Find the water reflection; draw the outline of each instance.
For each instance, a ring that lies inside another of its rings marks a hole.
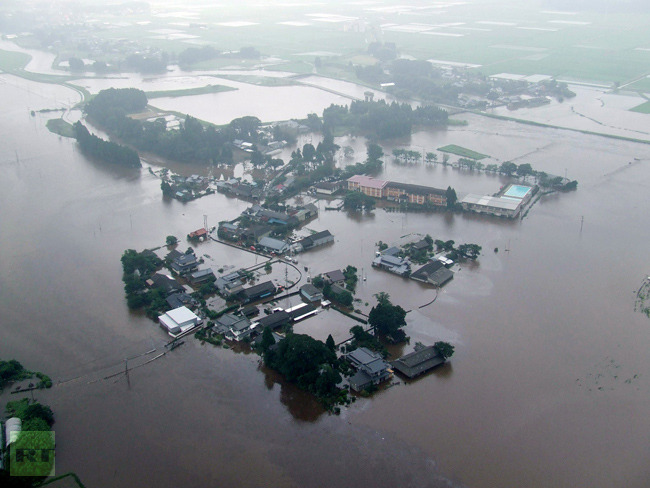
[[[264,374],[264,383],[268,390],[273,390],[277,384],[280,389],[280,401],[284,405],[295,420],[306,422],[316,422],[326,411],[312,394],[300,389],[295,385],[289,382],[281,375],[276,371],[261,364],[258,369]]]

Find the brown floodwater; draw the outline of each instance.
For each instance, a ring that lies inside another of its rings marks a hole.
[[[374,303],[373,295],[384,290],[409,312],[407,319],[411,344],[393,351],[409,352],[416,341],[448,340],[457,347],[451,363],[414,381],[399,383],[332,416],[272,372],[259,369],[259,357],[188,340],[182,347],[145,365],[163,350],[167,337],[153,322],[127,309],[122,290],[120,256],[124,250],[159,246],[170,233],[180,237],[201,226],[205,214],[211,223],[236,217],[249,204],[217,194],[184,204],[162,199],[158,179],[149,173],[108,167],[84,158],[72,142],[47,132],[45,115],[30,116],[28,110],[51,107],[57,98],[73,97],[64,89],[3,77],[0,160],[0,358],[18,358],[28,368],[46,372],[59,384],[35,397],[51,405],[56,414],[57,471],[76,471],[87,486],[269,486],[304,487],[373,485],[377,486],[562,487],[649,486],[650,386],[650,321],[634,310],[635,291],[648,273],[650,150],[648,146],[558,130],[548,130],[471,116],[467,127],[413,135],[411,144],[429,149],[452,142],[490,155],[495,160],[511,160],[579,180],[577,192],[544,196],[523,221],[507,221],[470,215],[390,213],[379,209],[367,215],[324,211],[307,226],[315,230],[329,229],[335,236],[334,244],[298,257],[300,270],[307,265],[313,274],[353,263],[367,279],[359,281],[356,306],[366,313]],[[483,245],[484,252],[476,263],[463,264],[432,305],[420,308],[436,296],[432,289],[370,267],[377,240],[396,244],[423,235]],[[389,161],[382,177],[455,189],[459,192],[497,192],[502,178],[438,167],[400,166]],[[351,322],[330,310],[295,327],[302,332],[343,337]],[[207,242],[199,248],[214,266],[252,265],[253,256]],[[106,377],[123,369],[125,357],[134,368],[129,376]],[[272,270],[275,279],[283,279],[282,268]],[[16,397],[4,392],[1,403]]]

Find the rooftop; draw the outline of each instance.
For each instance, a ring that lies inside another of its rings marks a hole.
[[[388,183],[387,181],[376,179],[375,178],[363,175],[354,175],[346,181],[350,182],[357,183],[361,186],[378,189],[383,189]]]

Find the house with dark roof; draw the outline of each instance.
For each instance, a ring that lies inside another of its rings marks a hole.
[[[453,278],[454,274],[453,272],[446,268],[442,262],[438,260],[434,260],[423,266],[411,274],[411,279],[436,286],[441,286]]]
[[[390,366],[379,353],[370,350],[364,347],[361,347],[345,355],[345,358],[358,372],[348,380],[352,389],[356,391],[361,391],[372,385],[376,385],[389,378],[391,373],[389,370]]]
[[[330,271],[323,274],[323,277],[326,282],[333,284],[341,284],[345,282],[345,276],[341,270],[337,269],[337,270]]]
[[[285,310],[279,310],[260,319],[254,324],[257,329],[261,333],[263,329],[268,327],[272,330],[274,330],[290,323],[292,317]]]
[[[247,305],[241,309],[241,314],[249,318],[252,317],[256,316],[259,314],[259,310],[257,306],[253,305]]]
[[[190,282],[194,284],[202,283],[216,279],[211,267],[206,269],[200,270],[194,272],[190,274]]]
[[[184,254],[174,259],[171,264],[172,269],[181,275],[186,274],[198,268],[198,261],[196,257],[192,252],[188,254]]]
[[[423,239],[421,240],[416,242],[412,244],[411,243],[411,248],[415,251],[427,250],[432,248],[432,244],[430,244],[427,240]]]
[[[328,231],[330,230],[325,230],[304,238],[300,240],[292,245],[292,249],[296,252],[301,252],[306,251],[311,249],[334,241],[334,236]]]
[[[221,294],[227,296],[232,296],[237,294],[243,290],[244,281],[243,281],[240,273],[236,271],[220,277],[215,281],[215,285]]]
[[[174,293],[183,292],[184,290],[181,284],[171,277],[160,273],[155,273],[146,281],[146,285],[151,288],[157,289],[161,289],[165,295],[169,295]]]
[[[254,329],[252,326],[251,321],[245,316],[238,316],[227,313],[215,320],[215,327],[218,332],[225,335],[229,339],[237,341],[240,341],[249,336]]]
[[[276,291],[275,285],[270,281],[266,282],[252,286],[241,291],[239,295],[244,302],[245,303],[254,301],[259,300],[266,297],[272,296]]]
[[[171,309],[175,309],[184,306],[194,306],[196,301],[196,300],[186,293],[182,292],[178,292],[170,295],[166,298],[166,301],[171,308]]]
[[[435,346],[427,346],[419,348],[416,347],[416,351],[408,354],[390,363],[395,369],[409,378],[413,378],[428,371],[433,368],[445,362],[445,360],[439,353]]]
[[[403,258],[386,254],[382,254],[374,259],[372,263],[372,266],[403,276],[407,275],[411,270],[410,262],[407,258]]]

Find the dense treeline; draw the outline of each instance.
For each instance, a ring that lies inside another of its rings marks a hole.
[[[437,107],[431,106],[424,106],[414,109],[408,104],[402,104],[395,102],[389,104],[382,100],[375,102],[355,101],[348,107],[333,104],[324,110],[323,115],[324,126],[332,130],[339,128],[362,132],[378,139],[385,139],[410,135],[414,125],[431,126],[445,126],[449,118],[447,112]]]
[[[390,71],[395,85],[388,90],[395,95],[409,98],[414,96],[425,100],[440,102],[451,103],[456,102],[459,92],[459,88],[449,83],[443,82],[441,78],[441,71],[433,66],[427,61],[415,61],[403,59],[398,59],[391,62]]]
[[[141,167],[140,159],[136,151],[129,148],[110,141],[106,141],[90,133],[86,127],[78,121],[73,126],[76,140],[84,153],[91,156],[107,162],[129,167]]]
[[[165,120],[161,118],[152,122],[136,120],[127,116],[127,114],[143,110],[147,104],[146,94],[142,90],[130,89],[111,89],[102,91],[86,106],[86,111],[90,119],[103,127],[122,141],[144,151],[150,151],[166,158],[182,162],[217,162],[229,164],[233,162],[231,142],[235,139],[241,139],[251,142],[256,142],[258,137],[257,130],[261,122],[258,118],[250,116],[235,119],[226,127],[218,129],[212,126],[204,127],[199,120],[188,115],[179,130],[168,131]]]

